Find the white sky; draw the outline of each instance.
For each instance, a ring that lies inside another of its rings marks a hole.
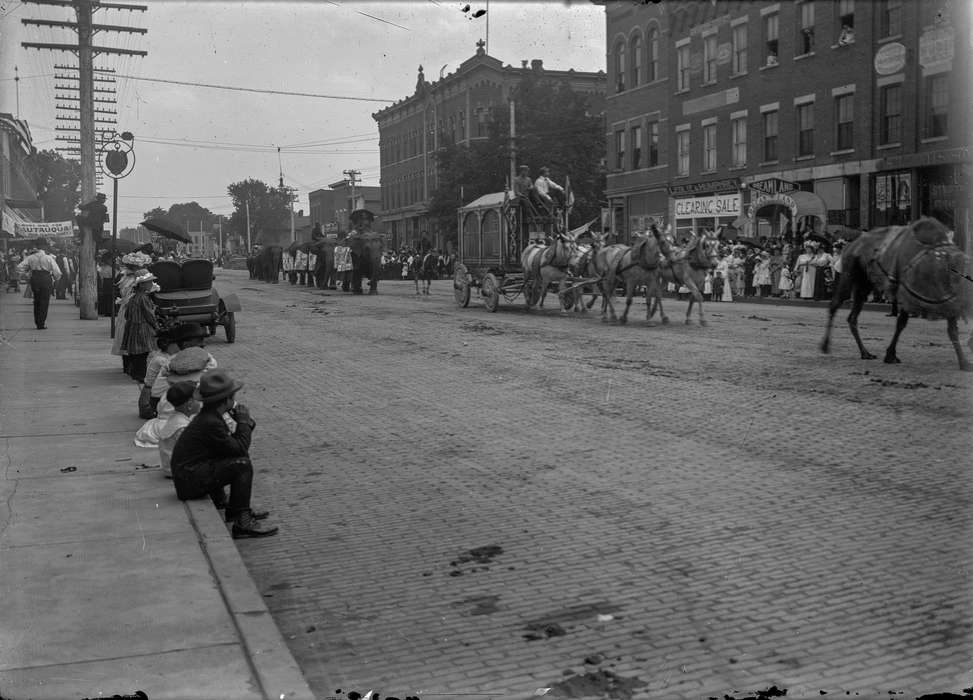
[[[398,100],[413,93],[418,65],[423,64],[427,80],[437,80],[443,65],[447,74],[475,52],[475,41],[486,36],[486,17],[470,19],[475,10],[488,8],[485,0],[466,3],[431,0],[388,2],[239,2],[146,0],[113,0],[149,6],[145,13],[102,9],[94,15],[98,23],[145,27],[146,36],[98,32],[94,44],[148,50],[147,58],[96,59],[96,67],[113,67],[120,75],[339,96]],[[308,209],[307,193],[342,179],[344,169],[360,169],[363,185],[379,185],[378,131],[371,114],[389,103],[275,95],[118,79],[118,130],[134,132],[136,161],[132,174],[120,181],[118,228],[136,225],[145,210],[195,200],[215,213],[227,215],[233,210],[225,186],[250,176],[276,186],[279,173],[277,145],[286,184],[297,188],[297,209]],[[597,71],[605,68],[605,9],[587,3],[493,1],[489,3],[489,54],[516,67],[524,59],[542,59],[547,68]],[[69,54],[21,49],[15,55],[20,74],[20,117],[28,120],[38,149],[55,148],[55,63],[68,63]],[[74,19],[70,10],[3,0],[1,11],[14,18]],[[21,27],[19,40],[69,43],[75,36],[68,30]],[[0,66],[0,79],[12,77],[13,66]],[[102,190],[111,197],[111,181],[106,178]]]

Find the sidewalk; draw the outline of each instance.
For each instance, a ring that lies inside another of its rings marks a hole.
[[[131,440],[138,425],[135,384],[121,372],[120,359],[109,354],[109,320],[81,321],[73,301],[52,301],[47,330],[34,330],[31,300],[0,290],[0,600],[0,695],[6,700],[82,698],[143,693],[151,700],[314,698],[253,583],[219,514],[208,501],[180,502],[159,470],[157,452],[135,448]]]

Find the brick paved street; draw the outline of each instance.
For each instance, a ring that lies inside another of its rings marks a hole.
[[[831,356],[818,354],[824,309],[750,304],[707,304],[710,326],[681,325],[685,303],[666,300],[672,326],[646,326],[641,302],[625,328],[599,323],[598,316],[526,311],[521,298],[489,314],[475,299],[466,310],[452,304],[451,282],[434,282],[431,299],[416,299],[404,282],[382,283],[379,296],[361,297],[247,280],[246,272],[217,271],[217,287],[241,295],[237,344],[209,343],[214,356],[247,383],[240,397],[255,415],[256,504],[271,508],[280,536],[238,544],[251,573],[318,698],[374,690],[384,696],[526,698],[547,687],[550,695],[625,698],[719,697],[778,686],[794,697],[851,692],[863,696],[953,691],[973,685],[971,506],[970,461],[973,376],[959,372],[942,322],[912,321],[900,343],[901,366],[860,361],[841,312]],[[894,321],[875,311],[863,315],[863,340],[878,354],[890,338]]]

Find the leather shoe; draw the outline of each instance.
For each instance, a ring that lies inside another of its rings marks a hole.
[[[247,510],[237,517],[232,527],[232,539],[255,538],[264,537],[274,535],[279,531],[277,526],[262,528],[253,517],[251,511]]]
[[[250,513],[252,520],[263,520],[270,516],[270,512],[266,510],[251,509]],[[231,514],[227,510],[226,519],[227,522],[231,522],[235,520],[235,516]]]

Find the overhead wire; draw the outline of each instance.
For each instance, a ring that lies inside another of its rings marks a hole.
[[[177,80],[126,75],[118,75],[120,77],[138,81],[142,81],[217,89],[262,94],[267,94],[342,100],[395,103],[390,99],[335,95],[256,88],[251,88]]]

